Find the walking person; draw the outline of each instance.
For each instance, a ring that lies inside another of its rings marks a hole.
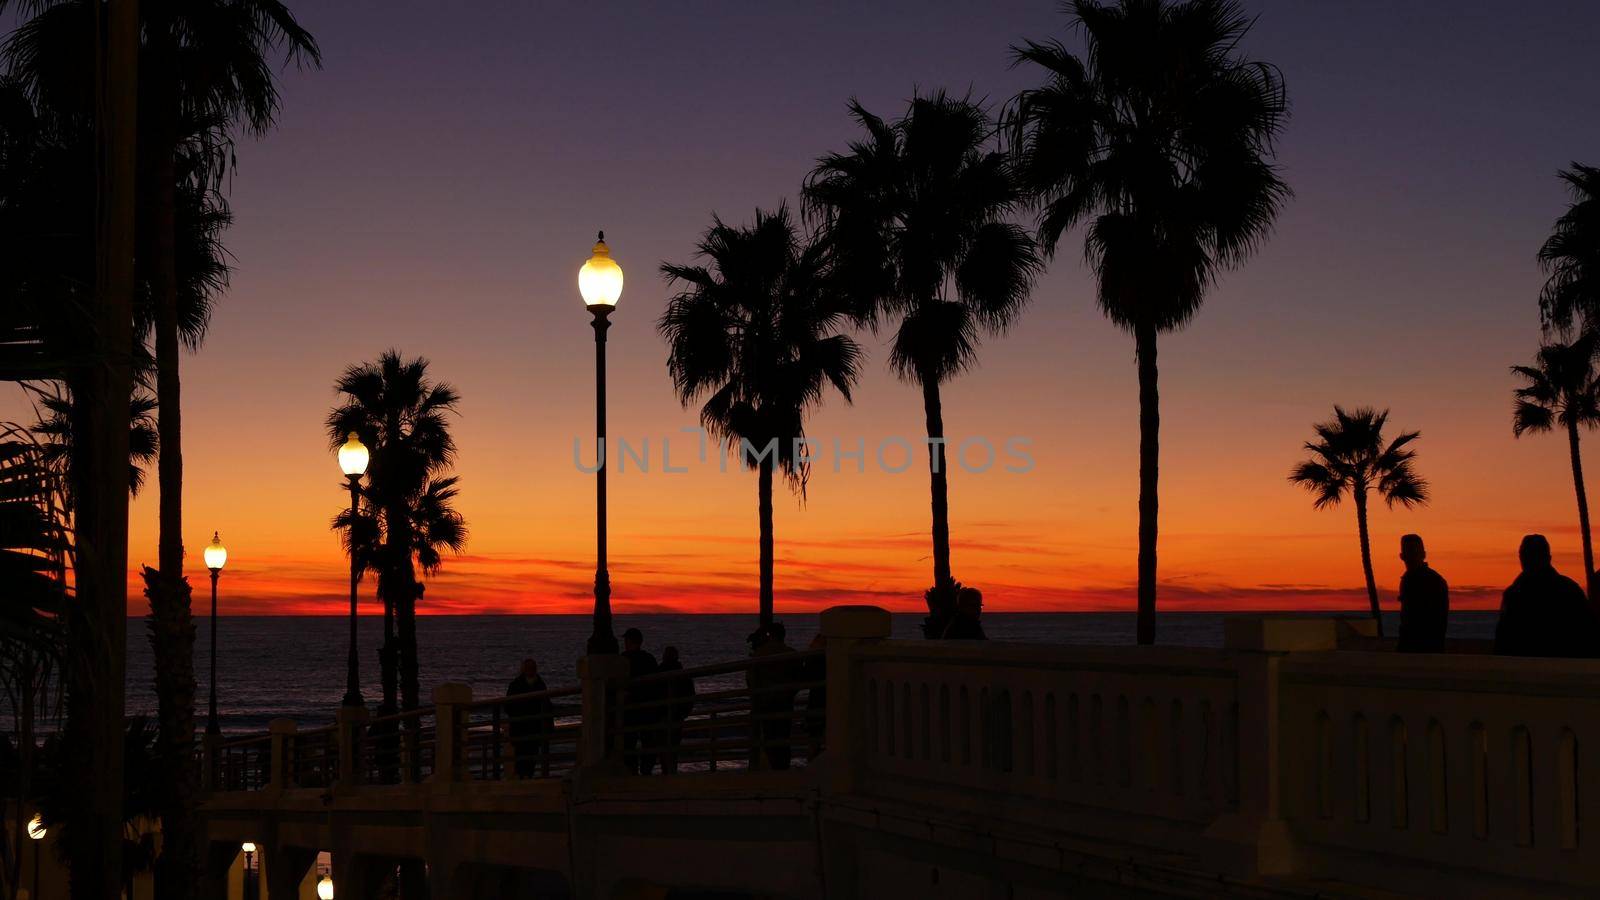
[[[553,705],[548,697],[529,697],[525,695],[548,691],[547,685],[539,674],[536,659],[528,658],[522,661],[519,673],[507,686],[505,706],[510,737],[513,749],[515,774],[519,779],[536,777],[541,769],[544,776],[549,774],[549,743],[553,722]]]
[[[659,667],[655,657],[643,649],[643,634],[638,628],[628,628],[623,635],[624,651],[622,655],[628,662],[630,679],[623,718],[623,741],[625,762],[630,772],[642,775],[652,774],[656,763],[657,740],[651,727],[660,720],[660,709],[649,705],[660,696],[654,685],[633,685],[634,680],[656,673]]]
[[[1533,534],[1523,538],[1519,553],[1522,572],[1504,592],[1495,635],[1494,652],[1498,655],[1537,657],[1592,657],[1600,655],[1600,626],[1582,588],[1572,579],[1561,574],[1554,568],[1549,543],[1543,535]]]
[[[1445,579],[1429,566],[1423,540],[1418,534],[1406,534],[1400,538],[1400,558],[1407,568],[1400,581],[1399,600],[1401,608],[1398,644],[1398,652],[1439,653],[1444,652],[1449,610],[1448,585]]]
[[[692,710],[697,695],[692,676],[678,676],[666,680],[662,686],[664,697],[668,702],[665,708],[662,750],[660,758],[662,774],[673,774],[677,773],[678,755],[682,740],[683,723]],[[683,668],[677,647],[668,645],[663,650],[658,672],[681,672]]]

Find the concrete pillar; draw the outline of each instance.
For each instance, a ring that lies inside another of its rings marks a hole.
[[[317,854],[312,850],[290,847],[272,846],[259,849],[261,871],[266,892],[266,900],[297,900],[305,895],[307,886],[314,888],[315,881],[311,877]],[[314,891],[309,895],[315,897]]]
[[[352,852],[335,849],[331,854],[331,875],[337,900],[369,900],[376,897],[379,879],[375,877],[374,860]]]
[[[294,720],[286,718],[277,718],[269,721],[270,749],[270,771],[267,787],[269,791],[279,791],[294,786],[293,771],[290,758],[290,750],[294,736],[297,732],[297,724]]]
[[[369,715],[366,707],[341,706],[336,715],[339,759],[339,787],[349,790],[360,785],[364,776],[362,747],[365,735],[365,726]]]
[[[1289,652],[1337,650],[1338,637],[1334,620],[1279,617],[1251,617],[1226,620],[1224,648],[1235,653],[1238,667],[1237,695],[1238,811],[1220,817],[1207,828],[1206,836],[1223,842],[1215,862],[1234,874],[1287,874],[1295,869],[1295,847],[1290,830],[1283,818],[1281,796],[1283,742],[1280,701],[1280,667]]]
[[[855,605],[831,607],[823,611],[820,618],[821,632],[825,643],[827,688],[825,750],[819,761],[824,772],[822,783],[827,793],[845,794],[851,791],[863,751],[859,730],[861,721],[861,683],[853,652],[863,644],[887,638],[891,632],[891,620],[888,611],[874,606]]]
[[[445,683],[435,686],[433,694],[436,717],[436,739],[434,769],[430,781],[444,783],[460,780],[466,732],[466,717],[464,707],[472,702],[472,691],[470,685],[459,683]]]
[[[619,699],[621,686],[628,676],[629,668],[627,660],[618,655],[589,655],[579,660],[578,669],[582,692],[582,722],[578,748],[578,766],[586,768],[614,765],[621,768],[620,747],[612,739],[615,733],[613,720],[618,714],[615,705]]]

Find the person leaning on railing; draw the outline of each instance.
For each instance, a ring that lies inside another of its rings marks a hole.
[[[508,686],[506,696],[505,710],[509,721],[509,731],[514,754],[515,771],[519,778],[537,777],[542,764],[543,774],[548,775],[550,736],[553,724],[553,705],[547,697],[534,697],[524,696],[547,691],[547,685],[539,674],[536,661],[529,658],[522,661],[520,673]]]

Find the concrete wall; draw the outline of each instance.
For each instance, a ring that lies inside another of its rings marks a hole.
[[[466,781],[446,763],[424,784],[271,790],[212,795],[207,813],[213,840],[253,840],[291,855],[311,847],[333,850],[336,871],[359,885],[359,861],[425,860],[437,898],[478,896],[513,877],[585,897],[653,897],[675,889],[787,898],[1109,896],[1359,894],[1377,888],[1429,896],[1570,895],[1600,892],[1595,822],[1600,821],[1600,790],[1579,774],[1600,771],[1600,661],[1514,660],[1467,654],[1409,656],[1373,651],[1371,640],[1328,619],[1233,619],[1224,649],[1041,646],[887,640],[887,614],[867,607],[825,613],[828,750],[807,770],[639,778],[621,773],[602,734],[585,734],[580,767],[568,778],[514,782]],[[603,721],[610,668],[586,667],[584,709]]]

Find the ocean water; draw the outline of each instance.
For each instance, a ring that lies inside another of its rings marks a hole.
[[[235,617],[217,619],[219,723],[225,732],[262,731],[273,717],[290,717],[310,726],[330,722],[344,692],[348,620],[342,617]],[[420,678],[425,704],[435,684],[454,681],[470,684],[478,697],[502,693],[525,656],[537,659],[543,676],[552,688],[576,686],[576,665],[591,627],[587,615],[543,616],[423,616],[418,619]],[[659,656],[662,646],[676,645],[686,668],[725,661],[746,655],[745,637],[755,625],[751,615],[654,615],[618,616],[615,630],[637,627],[645,634],[645,648]],[[1130,613],[984,613],[984,626],[991,640],[1025,643],[1127,645],[1134,641],[1134,616]],[[1158,643],[1168,645],[1221,646],[1225,621],[1235,613],[1170,613],[1159,616]],[[142,619],[129,619],[128,713],[153,714],[156,709],[150,649]],[[381,619],[363,616],[358,625],[364,695],[371,707],[381,696],[376,650],[381,640]],[[204,728],[209,670],[209,618],[197,619],[196,665],[200,727]],[[1451,637],[1480,638],[1492,636],[1496,613],[1458,612],[1451,616]],[[818,630],[816,614],[784,614],[790,645],[803,650]],[[895,638],[920,639],[920,614],[896,614],[891,627]],[[1385,627],[1391,635],[1397,623],[1390,619]]]

